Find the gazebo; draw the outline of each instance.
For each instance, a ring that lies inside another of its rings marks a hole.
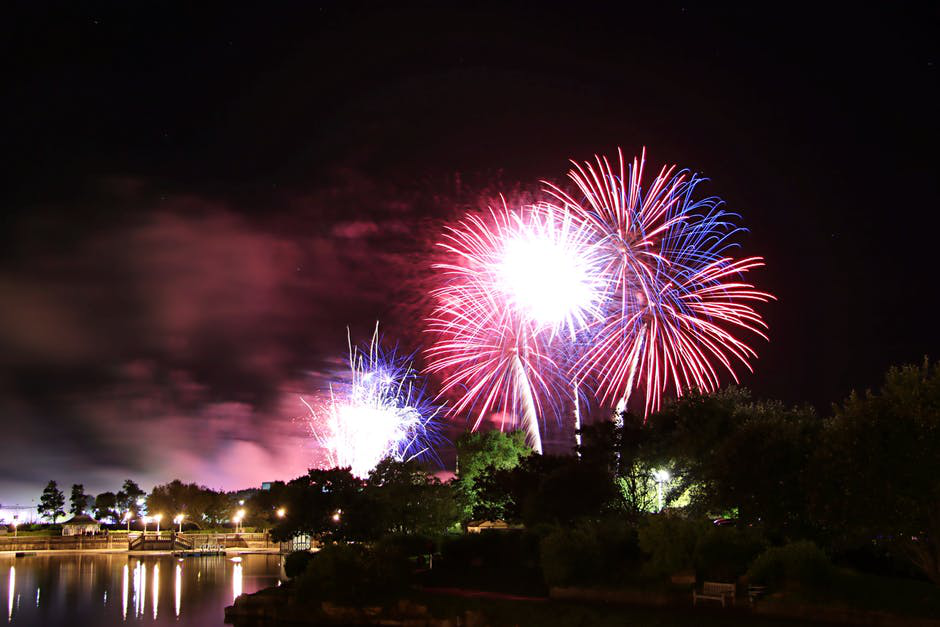
[[[92,535],[100,531],[100,523],[87,514],[79,514],[62,524],[62,536],[87,535]]]

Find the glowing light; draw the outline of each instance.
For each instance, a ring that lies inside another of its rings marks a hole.
[[[181,604],[182,575],[181,564],[177,563],[175,570],[175,614],[178,618],[180,614]]]
[[[562,349],[556,340],[563,329],[572,341],[576,334],[598,318],[607,287],[605,274],[600,271],[598,247],[589,241],[590,232],[574,223],[569,212],[549,204],[530,205],[513,211],[504,204],[502,210],[492,210],[486,215],[471,214],[447,229],[440,245],[449,259],[436,265],[442,285],[431,292],[437,306],[428,321],[428,330],[437,337],[428,352],[428,372],[444,374],[442,393],[460,390],[460,397],[451,409],[454,414],[470,411],[478,415],[472,428],[476,428],[488,413],[500,412],[504,421],[521,422],[535,451],[541,452],[540,421],[547,409],[559,416],[559,398],[566,397],[570,382]]]
[[[276,510],[276,514],[278,518],[284,518],[286,515],[286,509],[283,507],[281,507]]]
[[[334,523],[338,523],[341,519],[342,510],[336,510],[332,515],[332,519]]]
[[[129,580],[129,567],[126,563],[123,567],[122,599],[122,618],[126,620],[128,604]]]
[[[9,571],[8,594],[8,622],[12,621],[12,617],[15,594],[15,582],[16,574],[15,567],[11,566]]]
[[[390,457],[402,461],[418,458],[437,458],[433,447],[442,439],[437,432],[437,420],[442,408],[430,401],[425,392],[425,380],[412,368],[410,356],[401,356],[395,351],[385,352],[381,349],[378,325],[367,349],[354,348],[349,338],[349,357],[350,381],[331,385],[328,398],[310,403],[301,397],[301,401],[308,410],[308,424],[311,434],[325,455],[327,464],[332,467],[349,467],[354,475],[364,478],[382,458]]]
[[[152,579],[152,589],[153,619],[156,620],[158,615],[159,593],[159,562],[154,564]]]
[[[671,477],[670,473],[666,470],[659,469],[661,470],[654,470],[652,474],[657,483],[657,493],[658,497],[659,511],[662,511],[664,506],[663,497],[663,484],[669,481]]]
[[[233,595],[233,601],[239,597],[242,593],[243,576],[242,565],[240,562],[234,564],[233,569],[232,589]]]
[[[618,407],[626,408],[635,386],[645,389],[644,414],[659,409],[663,392],[671,389],[678,397],[691,387],[710,392],[720,386],[715,362],[737,381],[733,361],[751,369],[749,360],[757,356],[754,350],[731,333],[742,329],[765,339],[766,325],[751,303],[774,299],[739,278],[746,272],[763,265],[761,257],[734,259],[730,254],[734,236],[742,230],[731,222],[735,216],[722,210],[719,198],[693,199],[693,195],[703,178],[665,166],[647,186],[643,181],[645,154],[628,166],[619,152],[619,168],[614,168],[606,158],[596,157],[596,163],[575,164],[568,174],[581,196],[578,200],[555,186],[547,186],[559,211],[571,211],[593,232],[604,253],[603,270],[611,282],[613,296],[578,367],[578,375],[592,374],[598,379],[600,400],[618,399]]]

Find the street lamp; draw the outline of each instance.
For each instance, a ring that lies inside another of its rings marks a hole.
[[[286,514],[286,509],[283,507],[281,507],[276,510],[276,513],[277,517],[282,519],[284,518]]]
[[[670,473],[666,470],[654,470],[653,476],[657,483],[657,488],[659,511],[662,511],[664,506],[663,499],[663,483],[669,481],[671,477]]]
[[[185,515],[183,514],[178,514],[173,520],[174,523],[179,525],[179,533],[182,533],[182,523]]]
[[[142,521],[144,526],[143,532],[146,537],[146,535],[148,522],[149,523],[151,519],[151,517],[146,515],[142,517]]]
[[[14,537],[17,537],[17,535],[18,519],[18,515],[14,517],[12,523],[14,530]]]
[[[236,525],[236,533],[239,533],[240,529],[240,525],[244,517],[245,513],[245,509],[239,509],[236,513],[232,520]]]
[[[158,513],[158,514],[154,515],[154,519],[156,522],[156,531],[159,536],[160,528],[160,522],[162,519],[162,514]]]
[[[338,523],[339,522],[341,518],[342,511],[341,509],[337,509],[332,516],[332,519],[334,523]]]
[[[127,526],[127,530],[129,534],[130,528],[130,522],[132,518],[132,512],[128,509],[124,514],[123,518],[123,522],[125,522]]]

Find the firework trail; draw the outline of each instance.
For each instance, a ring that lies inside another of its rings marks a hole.
[[[428,352],[429,372],[443,374],[442,394],[457,390],[461,393],[451,410],[455,413],[469,411],[476,414],[474,430],[488,413],[502,411],[503,420],[520,421],[528,433],[530,445],[538,452],[542,451],[539,421],[549,411],[560,417],[558,401],[570,387],[565,365],[558,357],[557,345],[599,318],[606,278],[598,269],[597,247],[589,243],[589,232],[575,222],[572,217],[541,204],[510,210],[504,202],[502,209],[470,215],[447,229],[440,245],[449,257],[448,262],[435,264],[443,284],[432,292],[437,306],[428,321],[428,330],[437,337]]]
[[[384,352],[381,348],[378,324],[368,348],[354,347],[348,336],[350,381],[330,386],[329,396],[312,404],[300,397],[309,412],[307,421],[311,434],[324,452],[330,465],[336,467],[350,467],[354,476],[365,477],[383,458],[390,457],[402,461],[418,458],[437,459],[434,448],[443,440],[438,431],[438,420],[444,408],[435,404],[426,393],[424,380],[412,367],[411,356],[401,356],[396,351]]]
[[[618,411],[624,411],[636,386],[645,390],[644,410],[647,415],[660,407],[662,393],[671,387],[677,397],[693,386],[708,392],[720,386],[715,361],[737,381],[733,363],[738,362],[750,369],[749,360],[757,356],[752,348],[732,334],[732,330],[745,330],[766,339],[766,325],[751,304],[774,298],[740,279],[745,272],[764,264],[760,256],[735,260],[730,254],[733,236],[742,231],[730,221],[736,216],[721,210],[719,198],[693,199],[693,192],[703,179],[674,167],[663,167],[648,186],[643,187],[644,154],[627,166],[619,150],[619,167],[614,169],[606,157],[596,157],[596,163],[574,164],[568,175],[579,192],[580,200],[547,183],[555,211],[574,214],[593,234],[595,243],[604,251],[603,271],[610,281],[611,291],[604,318],[578,363],[577,374],[594,373],[599,383],[599,396],[603,401],[618,398]]]

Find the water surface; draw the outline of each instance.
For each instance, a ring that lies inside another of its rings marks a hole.
[[[43,554],[18,558],[11,555],[0,556],[0,624],[55,627],[92,625],[106,627],[129,624],[175,625],[181,627],[214,627],[223,625],[224,607],[232,604],[234,597],[276,584],[281,557],[277,555],[243,555],[239,557],[206,557],[176,558],[169,555],[143,556],[113,553],[109,554]]]

